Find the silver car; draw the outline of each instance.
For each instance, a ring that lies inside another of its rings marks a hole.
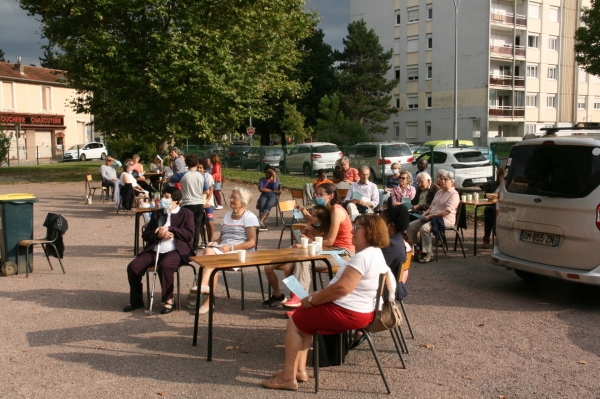
[[[387,176],[392,175],[391,168],[391,164],[396,163],[402,164],[412,162],[413,158],[412,152],[408,144],[397,142],[362,142],[351,147],[348,151],[348,157],[350,160],[351,166],[357,168],[364,165],[368,166],[371,170],[370,175],[370,181],[376,181],[381,180],[382,175]]]

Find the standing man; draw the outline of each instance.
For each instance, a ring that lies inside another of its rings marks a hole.
[[[116,169],[122,166],[121,162],[109,156],[105,157],[105,164],[100,167],[100,172],[102,180],[102,186],[107,188],[107,195],[110,195],[110,189],[112,188],[114,194],[115,183],[117,180]]]
[[[417,179],[418,174],[427,170],[428,164],[428,160],[424,158],[423,158],[417,162],[417,171],[413,173],[413,183],[412,185],[416,188],[418,188]]]
[[[188,168],[188,172],[183,175],[179,182],[181,186],[182,196],[182,207],[191,211],[194,216],[195,231],[192,246],[194,252],[198,249],[200,230],[202,225],[204,212],[204,199],[203,194],[208,193],[208,185],[205,179],[204,174],[197,171],[198,159],[196,155],[192,154],[185,157],[185,162]]]
[[[350,162],[348,157],[344,156],[343,158],[342,156],[340,163],[341,169],[344,173],[344,181],[346,181],[350,184],[360,181],[358,180],[360,179],[358,170],[350,167]]]
[[[170,152],[171,159],[173,160],[173,165],[172,169],[174,175],[175,174],[183,172],[186,170],[186,166],[184,162],[180,157],[181,152],[179,148],[174,146],[175,147],[171,147]]]
[[[370,169],[368,166],[361,166],[359,173],[359,181],[355,183],[351,184],[350,188],[345,199],[346,209],[352,221],[354,221],[359,214],[372,213],[379,203],[379,191],[376,185],[369,181]]]

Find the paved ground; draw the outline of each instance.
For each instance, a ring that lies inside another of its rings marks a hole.
[[[294,393],[270,392],[259,386],[260,381],[282,366],[285,321],[281,310],[263,309],[255,272],[249,271],[246,310],[240,311],[239,277],[231,272],[232,299],[226,299],[221,286],[217,306],[213,363],[206,362],[206,322],[201,323],[199,347],[191,347],[193,316],[188,310],[149,317],[145,311],[122,313],[121,308],[129,302],[125,269],[132,256],[133,218],[116,213],[111,204],[84,205],[83,184],[0,185],[0,194],[15,192],[35,193],[41,200],[35,207],[35,236],[44,236],[42,225],[46,212],[60,212],[68,219],[70,228],[66,236],[66,275],[49,269],[42,255],[36,251],[36,271],[26,280],[24,276],[0,277],[1,340],[0,345],[0,398],[162,397],[175,398],[210,397],[286,397]],[[377,334],[376,342],[395,396],[406,398],[600,398],[599,363],[600,357],[598,288],[547,280],[529,286],[511,272],[491,265],[488,250],[472,258],[472,238],[467,237],[467,260],[457,255],[441,256],[440,262],[413,266],[408,285],[409,297],[405,300],[417,338],[409,341],[410,354],[405,356],[408,368],[401,369],[389,334]],[[322,371],[320,397],[373,396],[386,392],[366,344],[349,354],[346,365]],[[270,231],[260,235],[260,248],[276,248],[279,233],[270,219]],[[182,274],[185,298],[191,282],[191,270]],[[300,386],[300,394],[313,394],[313,380]]]

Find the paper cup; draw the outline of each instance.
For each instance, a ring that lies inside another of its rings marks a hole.
[[[467,197],[467,201],[472,201],[473,197],[471,194],[469,194],[465,197]]]
[[[246,258],[246,250],[237,250],[238,260],[240,262],[245,262]]]
[[[315,242],[317,245],[317,252],[320,252],[322,249],[323,237],[315,237]]]
[[[309,239],[306,237],[302,237],[300,241],[301,241],[300,243],[302,248],[305,249],[308,247]]]
[[[464,202],[467,200],[467,196],[466,195],[462,195],[461,197],[461,201]]]
[[[316,255],[317,245],[315,244],[309,244],[307,248],[308,248],[308,254],[309,256],[313,256]]]

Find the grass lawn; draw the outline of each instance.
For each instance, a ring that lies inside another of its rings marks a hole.
[[[25,183],[64,182],[84,182],[86,174],[92,174],[93,179],[98,183],[100,178],[100,166],[104,163],[100,161],[89,161],[85,162],[56,163],[27,166],[12,166],[10,167],[4,166],[0,168],[0,184]]]

